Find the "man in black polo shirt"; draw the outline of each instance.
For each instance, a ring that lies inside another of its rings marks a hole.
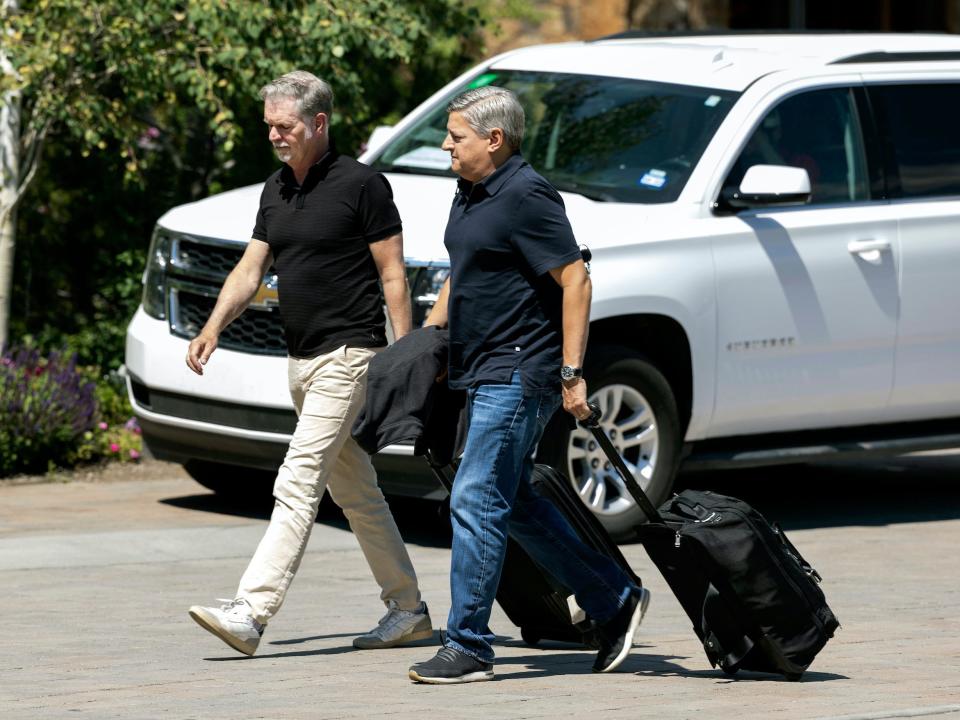
[[[500,577],[508,531],[541,566],[574,592],[578,604],[598,623],[601,647],[593,667],[596,672],[613,671],[626,657],[649,600],[649,591],[636,587],[615,562],[585,545],[552,503],[536,494],[531,485],[533,452],[547,422],[560,404],[580,420],[589,416],[586,387],[580,368],[586,347],[591,284],[558,193],[524,161],[519,152],[525,117],[516,96],[504,89],[488,86],[463,93],[448,105],[447,135],[442,147],[451,153],[452,170],[460,176],[445,235],[452,271],[426,323],[450,328],[449,384],[468,391],[470,418],[468,437],[450,498],[453,535],[451,570],[451,604],[445,644],[433,659],[410,667],[409,678],[418,682],[445,684],[493,679],[493,653],[488,621]]]
[[[383,304],[387,304],[396,338],[410,331],[411,313],[404,264],[400,218],[386,179],[363,164],[338,154],[328,138],[333,96],[329,85],[309,73],[295,70],[260,89],[269,138],[284,166],[266,181],[252,238],[240,262],[227,278],[208,322],[189,346],[186,364],[201,376],[223,329],[247,307],[272,263],[278,275],[280,308],[289,352],[288,382],[299,420],[274,486],[275,506],[267,531],[241,580],[234,599],[221,607],[192,606],[188,612],[197,623],[243,654],[253,655],[268,620],[278,611],[300,563],[325,487],[343,510],[371,568],[388,611],[372,631],[353,640],[357,648],[390,647],[432,636],[432,625],[408,553],[381,492],[369,457],[351,438],[350,429],[364,401],[368,361],[386,343]]]

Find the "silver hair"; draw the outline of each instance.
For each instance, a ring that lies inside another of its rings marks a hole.
[[[493,86],[485,86],[462,93],[449,102],[446,109],[448,113],[456,112],[460,113],[469,126],[481,137],[489,137],[492,128],[500,128],[503,132],[506,144],[513,149],[518,149],[523,139],[525,118],[523,109],[514,93],[504,88]]]
[[[259,90],[259,95],[262,100],[272,99],[278,97],[292,98],[297,102],[298,112],[301,117],[306,120],[312,119],[317,113],[325,113],[330,119],[333,109],[333,91],[329,84],[309,72],[301,70],[296,70],[285,74],[265,85]]]

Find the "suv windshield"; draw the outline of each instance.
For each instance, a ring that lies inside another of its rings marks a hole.
[[[421,120],[393,139],[372,165],[378,171],[451,176],[449,155],[439,148],[446,134],[446,102],[461,92],[484,85],[495,85],[511,89],[518,97],[526,112],[526,128],[522,148],[523,157],[559,190],[575,192],[596,200],[641,203],[662,203],[676,200],[706,145],[738,96],[735,92],[618,78],[538,72],[492,71],[478,77],[446,98]]]

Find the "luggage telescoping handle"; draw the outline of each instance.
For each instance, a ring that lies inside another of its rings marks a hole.
[[[580,421],[581,425],[590,431],[610,461],[614,465],[630,493],[634,498],[650,522],[663,523],[662,518],[646,494],[635,479],[617,449],[601,427],[599,422],[602,415],[600,407],[595,403],[588,403],[592,413],[587,419]]]

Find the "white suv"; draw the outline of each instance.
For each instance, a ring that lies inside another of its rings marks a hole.
[[[592,250],[594,297],[586,379],[604,414],[603,422],[643,485],[657,500],[667,496],[678,465],[774,464],[812,459],[839,452],[899,451],[960,445],[960,340],[960,38],[934,35],[733,35],[656,38],[614,37],[592,42],[530,47],[501,55],[472,69],[429,98],[360,159],[388,175],[401,213],[416,311],[423,317],[446,275],[443,229],[455,187],[443,141],[448,99],[468,88],[496,83],[516,92],[528,113],[524,157],[562,192],[575,235]],[[275,467],[294,422],[285,384],[284,349],[276,311],[276,279],[269,274],[254,306],[228,328],[204,378],[189,373],[183,361],[188,340],[206,319],[219,286],[250,236],[260,187],[250,187],[173,209],[159,220],[145,277],[144,302],[129,327],[126,359],[132,401],[149,447],[159,456],[187,461],[201,481],[221,488],[237,479],[209,462]],[[566,471],[586,502],[612,531],[620,533],[635,523],[638,511],[587,434],[557,419],[542,442],[539,456]],[[387,492],[441,495],[406,447],[393,447],[379,457]]]

